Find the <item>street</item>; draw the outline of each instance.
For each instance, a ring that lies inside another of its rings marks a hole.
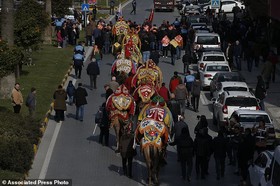
[[[89,95],[87,98],[88,103],[85,107],[85,114],[83,122],[76,120],[75,115],[76,110],[75,106],[67,106],[67,111],[65,121],[61,124],[57,124],[54,120],[50,120],[47,130],[42,140],[31,171],[30,170],[29,179],[72,179],[72,186],[90,186],[94,185],[101,186],[117,185],[116,186],[147,185],[147,170],[143,156],[137,147],[137,155],[133,162],[133,178],[130,179],[122,175],[121,155],[115,154],[115,132],[110,128],[110,137],[109,148],[98,143],[99,131],[99,127],[93,136],[93,131],[95,126],[94,119],[94,115],[105,100],[105,91],[103,86],[111,80],[110,70],[114,59],[112,55],[104,55],[101,65],[101,73],[97,80],[97,89],[89,90],[89,79],[85,69],[89,61],[89,57],[82,72],[82,78],[76,80],[69,76],[69,80],[73,80],[76,86],[81,82],[86,88]],[[177,156],[176,147],[167,146],[167,165],[160,170],[160,185],[165,186],[178,185],[176,186],[191,184],[191,185],[208,186],[221,185],[225,186],[238,185],[240,180],[239,176],[234,175],[235,167],[227,165],[229,160],[226,161],[226,166],[225,177],[220,180],[216,180],[215,167],[213,157],[211,157],[209,168],[209,174],[205,180],[197,180],[195,172],[195,157],[192,175],[191,182],[183,181],[181,174],[180,164],[177,160]],[[198,122],[197,115],[205,115],[208,121],[209,127],[209,134],[214,138],[217,134],[217,127],[212,125],[212,103],[210,99],[209,91],[203,91],[200,100],[199,112],[196,113],[186,107],[185,117],[192,137],[194,140],[194,128]],[[137,23],[143,23],[144,19],[149,17],[150,11],[153,6],[153,0],[147,0],[143,1],[137,1],[137,6],[136,15],[129,14],[132,9],[131,3],[127,5],[122,12],[125,20],[131,20]],[[163,74],[163,82],[165,82],[167,87],[169,86],[169,81],[172,76],[174,71],[178,71],[183,79],[183,64],[181,60],[176,60],[175,66],[171,66],[171,58],[161,58],[159,65]],[[176,8],[174,12],[155,12],[153,24],[160,26],[163,20],[171,22],[180,17]],[[256,79],[257,74],[259,70],[253,69],[254,72],[250,75],[244,71],[245,77],[249,79],[248,84],[254,88],[255,84],[251,81]],[[275,96],[279,91],[279,86],[272,87],[271,93]],[[275,84],[279,85],[279,76],[277,76]],[[88,57],[92,48],[88,48],[87,55]],[[245,64],[243,69],[245,70]]]

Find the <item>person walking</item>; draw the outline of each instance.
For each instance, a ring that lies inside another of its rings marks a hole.
[[[188,72],[189,70],[189,66],[191,63],[192,57],[191,59],[191,55],[186,49],[184,56],[183,54],[182,60],[184,67],[184,73]]]
[[[81,73],[83,65],[84,66],[83,64],[84,60],[84,56],[82,54],[78,53],[76,53],[75,55],[74,53],[73,60],[74,65],[75,73],[76,78],[80,78],[79,79],[81,78]]]
[[[109,146],[109,132],[110,124],[109,117],[108,113],[106,109],[106,102],[104,102],[101,107],[100,109],[102,110],[100,110],[102,113],[102,118],[100,123],[99,124],[100,129],[99,142],[101,144],[103,144],[103,139],[105,139],[105,145],[108,146]]]
[[[261,101],[259,103],[261,110],[265,110],[264,100],[266,96],[267,92],[265,87],[265,83],[261,75],[259,75],[258,77],[257,75],[257,80],[258,80],[255,91],[255,97]]]
[[[178,84],[179,86],[181,78],[182,77],[178,76],[178,72],[176,71],[175,70],[174,75],[170,80],[169,87],[170,92],[173,93],[174,93],[175,90]]]
[[[110,15],[114,15],[114,10],[115,2],[116,1],[112,0],[110,2]]]
[[[178,116],[182,113],[180,113],[180,105],[178,101],[178,100],[175,99],[175,94],[173,93],[170,94],[170,99],[167,104],[168,107],[172,114],[172,117],[175,124],[178,120]]]
[[[184,79],[184,83],[186,87],[188,95],[187,100],[187,107],[191,106],[190,105],[191,91],[193,82],[195,81],[195,76],[191,74],[189,70],[188,70]]]
[[[114,75],[111,79],[110,83],[109,81],[109,86],[112,90],[114,93],[119,86],[119,84],[116,80],[116,78]]]
[[[101,61],[103,58],[102,52],[101,51],[99,45],[95,44],[97,45],[94,45],[93,51],[92,54],[91,59],[95,58],[97,63],[100,69]]]
[[[90,79],[90,90],[94,89],[92,88],[97,89],[97,85],[96,80],[97,80],[97,76],[100,75],[100,69],[97,63],[95,58],[94,57],[88,65],[86,71],[87,69],[87,74],[89,75]]]
[[[233,53],[234,59],[236,66],[237,70],[241,71],[241,65],[242,67],[241,63],[242,47],[239,41],[237,40],[235,43],[234,47],[233,48]]]
[[[63,89],[62,85],[59,85],[57,90],[55,91],[53,95],[54,103],[55,117],[55,121],[57,122],[64,121],[65,117],[64,115],[64,111],[66,111],[66,106],[67,94],[65,90]]]
[[[194,149],[196,157],[196,175],[198,180],[200,176],[202,178],[200,179],[205,179],[205,175],[207,174],[208,166],[207,167],[207,162],[211,154],[211,148],[210,144],[212,143],[212,139],[211,135],[209,138],[208,129],[209,128],[203,128],[202,133],[201,135],[197,135],[195,138],[194,143]]]
[[[177,152],[180,162],[181,166],[182,176],[183,180],[185,180],[187,174],[187,179],[189,183],[191,180],[191,176],[193,165],[193,160],[194,144],[193,140],[190,135],[188,129],[185,127],[181,129],[181,133],[177,140],[172,143],[170,143],[171,147],[173,145],[177,145]],[[186,164],[188,168],[186,172]]]
[[[223,131],[219,130],[221,131],[218,131],[218,136],[214,138],[211,145],[212,145],[212,150],[214,155],[216,171],[216,179],[219,180],[220,180],[221,176],[222,178],[224,177],[225,169],[225,161],[226,155],[227,141],[224,135]]]
[[[234,67],[233,60],[233,47],[231,43],[229,41],[227,48],[226,49],[226,53],[225,53],[227,60],[229,63],[230,68],[232,69]]]
[[[75,92],[74,100],[76,107],[76,119],[82,121],[83,121],[84,113],[84,105],[88,104],[87,103],[86,97],[88,96],[86,89],[82,87],[82,83],[80,83],[79,82],[78,87]]]
[[[92,17],[93,15],[92,20],[95,21],[96,20],[97,10],[97,8],[95,4],[92,10]]]
[[[23,98],[22,94],[20,90],[20,85],[19,83],[15,83],[15,85],[12,91],[11,98],[14,111],[14,113],[20,113],[21,107],[23,103]]]
[[[136,12],[136,0],[133,0],[132,3],[132,12],[131,10],[130,14],[134,13],[135,16]]]
[[[85,29],[86,35],[86,46],[92,46],[92,36],[93,32],[92,25],[89,23],[88,23]]]
[[[158,93],[159,93],[160,96],[164,99],[167,104],[170,98],[170,95],[169,90],[165,87],[165,83],[163,82],[161,87]]]
[[[67,86],[66,92],[67,92],[69,104],[70,105],[72,106],[75,92],[76,89],[75,88],[72,81],[70,80]]]
[[[26,105],[28,108],[29,112],[29,116],[32,118],[34,118],[35,114],[36,102],[36,90],[33,86],[31,89],[31,90],[26,99]]]
[[[134,149],[133,148],[134,140],[134,136],[130,131],[128,128],[127,129],[123,129],[125,130],[123,135],[121,136],[120,141],[120,152],[122,159],[123,173],[130,178],[132,178],[132,164],[133,158],[136,154],[136,150]]]
[[[203,131],[204,128],[208,128],[208,123],[207,119],[205,115],[201,115],[200,118],[200,119],[196,126],[195,125],[194,133],[196,136],[201,135]]]
[[[85,56],[85,51],[83,45],[83,44],[80,40],[78,43],[74,48],[74,54],[78,54],[78,53],[84,56]]]
[[[200,112],[198,111],[199,103],[200,95],[201,87],[201,83],[199,79],[199,77],[196,77],[195,81],[193,82],[192,87],[191,93],[192,95],[191,100],[193,108],[195,112]]]
[[[185,84],[182,83],[182,80],[179,80],[179,84],[176,88],[174,92],[176,100],[178,100],[178,101],[180,105],[180,111],[181,115],[184,115],[185,111],[185,102],[188,96],[188,94]]]

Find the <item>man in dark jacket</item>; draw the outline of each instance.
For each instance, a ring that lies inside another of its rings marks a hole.
[[[186,177],[186,163],[188,167],[187,172],[187,179],[190,183],[192,169],[193,165],[193,161],[194,145],[193,139],[190,136],[188,129],[185,127],[181,129],[180,133],[181,133],[177,140],[174,142],[169,144],[172,146],[173,145],[177,145],[177,150],[178,156],[180,159],[181,164],[182,176],[185,181]]]
[[[60,122],[60,121],[64,121],[64,111],[66,111],[66,104],[67,94],[66,92],[61,85],[59,85],[57,90],[55,91],[53,96],[54,102],[55,117],[55,121]]]
[[[194,82],[193,81],[192,87],[192,91],[191,89],[192,96],[191,101],[195,112],[199,112],[198,110],[200,95],[201,87],[201,83],[199,79],[199,78],[198,76]]]
[[[33,86],[31,89],[31,91],[28,95],[26,101],[26,105],[28,108],[29,112],[29,116],[32,118],[34,118],[36,103],[36,90]]]
[[[180,112],[180,106],[179,102],[175,99],[175,94],[172,93],[170,96],[170,100],[168,101],[167,105],[172,114],[173,120],[176,123],[178,120],[178,115],[182,114]]]
[[[93,87],[94,87],[95,90],[97,88],[96,83],[97,76],[100,74],[100,70],[95,58],[93,58],[91,62],[88,64],[87,69],[87,74],[89,75],[90,79],[90,85],[92,91]]]
[[[265,83],[261,75],[257,76],[258,81],[256,86],[255,93],[256,99],[257,97],[260,101],[259,104],[261,108],[261,110],[265,110],[264,101],[265,96],[266,98],[266,88]]]
[[[105,96],[106,100],[108,99],[111,94],[113,94],[113,91],[107,83],[106,85],[105,83],[104,88],[106,92],[105,94],[107,95]]]
[[[103,144],[103,137],[105,137],[105,145],[108,146],[109,144],[109,129],[110,125],[109,124],[109,118],[108,113],[106,109],[106,102],[104,102],[101,107],[100,109],[102,110],[100,110],[102,113],[102,117],[101,121],[99,125],[100,129],[99,142],[101,144]]]
[[[216,168],[216,172],[217,176],[216,179],[218,180],[221,178],[219,177],[224,177],[225,167],[226,150],[227,146],[227,141],[225,137],[224,136],[222,131],[219,131],[218,134],[218,136],[213,139],[212,144],[212,148],[214,155]]]
[[[208,159],[210,159],[211,151],[210,145],[212,141],[212,137],[208,135],[208,128],[203,128],[203,130],[202,135],[197,135],[194,141],[194,146],[196,158],[196,171],[197,177],[198,179],[200,175],[201,177],[201,179],[205,179],[205,175],[207,174],[208,166]]]
[[[84,105],[88,104],[87,103],[86,97],[88,96],[86,89],[82,87],[82,83],[80,83],[79,82],[78,87],[75,92],[74,101],[76,105],[76,119],[82,121],[83,121],[84,111]]]

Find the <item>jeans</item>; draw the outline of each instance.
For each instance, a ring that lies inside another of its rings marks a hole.
[[[154,42],[150,42],[150,47],[152,50],[156,48],[156,43]]]
[[[84,105],[79,105],[81,106],[76,106],[76,119],[82,121],[83,121],[84,113]]]
[[[67,38],[64,38],[63,41],[62,48],[66,48],[67,46]]]
[[[150,57],[150,51],[143,51],[143,62],[145,63]]]
[[[222,177],[224,176],[225,168],[225,158],[215,158],[215,162],[216,170],[217,178],[220,178],[222,175]]]
[[[171,64],[174,65],[175,65],[176,55],[175,54],[171,54]]]
[[[199,106],[199,102],[200,96],[192,96],[191,101],[193,103],[191,103],[195,111],[197,111]]]
[[[92,36],[90,35],[88,36],[86,36],[86,46],[92,46]]]
[[[265,109],[264,100],[260,100],[259,105],[261,110],[265,111]]]
[[[181,47],[177,46],[176,49],[176,53],[177,59],[180,59],[181,57]]]
[[[110,42],[105,42],[104,45],[105,54],[108,54],[110,50]]]
[[[179,100],[178,100],[180,107],[180,111],[181,113],[179,114],[184,114],[185,110],[185,100],[183,99]]]
[[[162,51],[163,49],[163,47],[161,41],[158,41],[157,50]]]
[[[75,96],[68,96],[69,105],[72,105],[73,103],[73,97]]]
[[[241,71],[241,58],[238,56],[234,56],[234,60],[236,65],[236,68]]]
[[[81,76],[82,66],[74,66],[75,70],[75,75],[76,77],[81,78]]]
[[[101,59],[96,60],[97,63],[99,68],[100,68],[101,63]]]
[[[97,75],[96,74],[94,75],[89,75],[90,77],[90,86],[91,88],[95,88],[96,90],[97,86],[96,88],[96,83]]]

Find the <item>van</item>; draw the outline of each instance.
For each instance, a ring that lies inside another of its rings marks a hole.
[[[278,145],[275,150],[274,153],[272,160],[271,165],[270,167],[266,168],[265,173],[265,178],[266,179],[262,180],[262,185],[273,186],[280,186],[280,173],[280,145]]]

